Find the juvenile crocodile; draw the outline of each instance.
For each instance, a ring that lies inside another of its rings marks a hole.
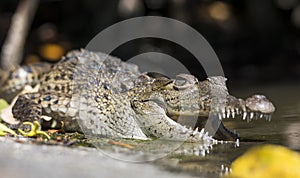
[[[244,100],[235,98],[228,93],[225,83],[226,79],[220,76],[210,77],[204,81],[199,81],[194,76],[186,74],[179,75],[175,80],[156,73],[140,73],[136,65],[123,62],[119,59],[103,53],[96,53],[82,50],[69,52],[62,60],[42,75],[37,73],[33,66],[23,71],[22,75],[16,71],[7,78],[15,77],[30,79],[30,83],[39,83],[39,92],[23,94],[19,96],[13,108],[13,116],[22,122],[36,120],[42,123],[48,123],[42,120],[44,115],[52,117],[52,121],[63,121],[65,131],[83,131],[88,136],[98,136],[145,139],[158,138],[193,141],[213,141],[212,137],[204,133],[203,124],[196,123],[195,129],[185,127],[176,121],[192,118],[208,117],[213,123],[217,121],[220,126],[214,137],[219,139],[228,140],[236,140],[239,136],[226,129],[221,122],[222,118],[234,117],[240,114],[243,118],[264,117],[268,117],[275,109],[272,103],[263,95],[255,95]],[[2,93],[7,92],[10,87],[3,87]],[[18,86],[15,92],[22,87]]]

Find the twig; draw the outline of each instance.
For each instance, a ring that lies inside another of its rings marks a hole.
[[[2,48],[1,61],[1,68],[4,70],[8,70],[16,68],[20,63],[22,58],[24,45],[26,37],[27,37],[29,26],[31,25],[33,17],[36,11],[38,0],[20,0],[20,2],[17,8],[15,13],[12,18],[11,25],[7,35],[7,37],[4,43]]]

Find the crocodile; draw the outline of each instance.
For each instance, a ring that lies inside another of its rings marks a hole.
[[[222,119],[239,116],[243,118],[264,117],[269,118],[275,110],[274,106],[264,95],[254,95],[244,100],[233,96],[229,94],[226,85],[226,78],[222,76],[210,76],[205,81],[200,81],[192,75],[186,74],[179,74],[175,80],[158,73],[152,72],[141,73],[136,65],[125,62],[116,57],[100,52],[94,52],[82,49],[69,52],[56,65],[39,64],[23,67],[11,72],[6,79],[2,79],[1,95],[9,100],[26,85],[39,85],[38,91],[19,95],[17,100],[12,109],[13,115],[19,122],[16,126],[21,127],[24,121],[38,121],[44,129],[48,127],[61,127],[63,122],[63,130],[73,132],[84,132],[85,136],[98,137],[148,139],[158,138],[180,140],[195,142],[210,142],[216,139],[223,140],[237,140],[240,135],[227,129],[222,123]],[[208,120],[211,126],[217,124],[217,131],[210,134],[204,128]],[[14,78],[24,82],[11,82]],[[187,123],[192,120],[192,124],[188,128]]]

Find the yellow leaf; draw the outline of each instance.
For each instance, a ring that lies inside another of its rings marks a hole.
[[[272,145],[268,144],[269,145],[265,145],[259,146],[252,148],[243,155],[241,156],[232,163],[232,173],[225,177],[230,178],[289,178],[300,178],[300,154],[287,148],[283,146],[276,145]]]

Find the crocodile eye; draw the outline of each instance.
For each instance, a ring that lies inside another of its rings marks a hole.
[[[194,85],[197,81],[195,77],[191,75],[185,74],[180,74],[178,75],[177,75],[176,79],[175,79],[173,88],[177,90],[182,90],[190,87]]]
[[[190,86],[189,83],[185,78],[177,77],[177,78],[174,82],[174,87],[173,85],[174,89],[179,90],[181,90],[189,87]]]
[[[176,86],[183,86],[187,83],[185,79],[176,79],[174,83]]]

